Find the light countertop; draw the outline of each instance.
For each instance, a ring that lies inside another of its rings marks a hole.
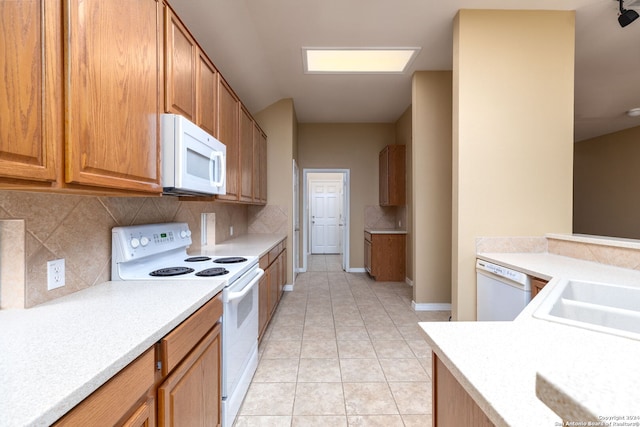
[[[0,425],[4,427],[21,426],[48,426],[89,395],[183,321],[226,286],[226,280],[213,278],[205,281],[164,281],[106,282],[29,309],[9,309],[0,311],[0,406]],[[286,235],[246,235],[206,250],[217,255],[262,255]]]
[[[445,322],[420,324],[436,354],[494,423],[499,426],[553,426],[562,419],[598,421],[598,417],[640,417],[640,392],[637,387],[640,382],[640,371],[635,368],[640,354],[640,341],[606,334],[534,318],[532,314],[557,283],[564,279],[572,279],[640,286],[640,271],[619,268],[546,253],[483,253],[477,257],[551,281],[513,322]]]
[[[407,230],[397,229],[381,229],[369,228],[365,228],[365,232],[367,232],[371,234],[407,234]]]

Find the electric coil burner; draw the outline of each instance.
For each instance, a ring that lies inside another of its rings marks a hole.
[[[177,276],[190,273],[195,271],[194,269],[186,267],[171,267],[167,268],[163,268],[156,270],[149,273],[150,276],[159,277],[166,277]]]
[[[200,262],[207,261],[211,260],[211,258],[207,256],[192,256],[194,257],[190,257],[184,260],[186,262]]]
[[[247,258],[241,257],[225,257],[221,258],[218,258],[213,261],[214,263],[225,264],[229,264],[242,263],[247,261]]]
[[[196,273],[196,276],[203,277],[209,277],[222,276],[228,274],[229,272],[227,269],[218,267],[214,267],[216,268],[209,268],[202,271]]]

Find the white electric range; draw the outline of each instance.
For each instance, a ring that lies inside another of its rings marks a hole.
[[[237,256],[215,257],[198,254],[188,254],[187,250],[192,243],[190,230],[187,223],[163,223],[112,228],[112,280],[130,281],[181,280],[223,280],[227,283],[222,292],[223,311],[222,324],[222,427],[231,427],[236,417],[257,366],[258,358],[258,283],[264,272],[258,265],[258,256]]]

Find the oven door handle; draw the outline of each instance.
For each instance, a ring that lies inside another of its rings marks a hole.
[[[257,269],[258,271],[255,277],[239,292],[229,292],[227,299],[228,302],[243,298],[247,293],[251,291],[253,287],[257,284],[259,280],[264,274],[264,270],[260,269]]]

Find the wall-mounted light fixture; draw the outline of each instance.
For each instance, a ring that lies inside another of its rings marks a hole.
[[[619,8],[620,14],[618,18],[618,21],[621,27],[625,27],[638,18],[640,14],[634,10],[630,10],[624,9],[623,4],[623,0],[619,0]]]

